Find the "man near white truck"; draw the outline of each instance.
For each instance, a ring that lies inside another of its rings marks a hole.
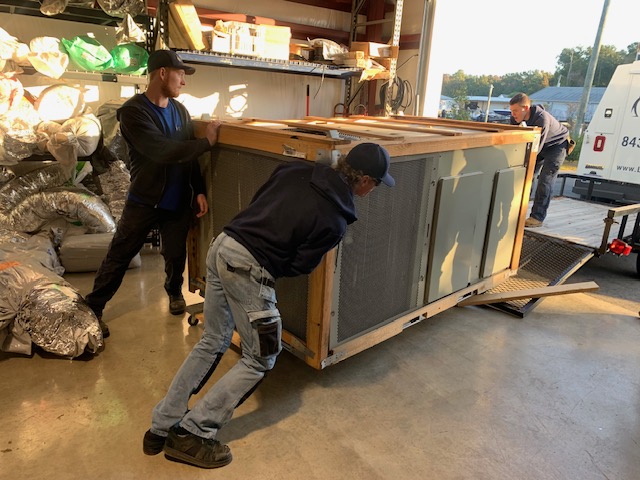
[[[552,195],[552,189],[560,168],[566,157],[569,143],[569,130],[544,109],[543,105],[532,105],[528,95],[519,92],[510,99],[511,123],[515,125],[536,126],[541,128],[540,145],[536,161],[535,173],[539,175],[532,208],[529,216],[525,222],[525,226],[530,228],[542,226],[546,217]]]

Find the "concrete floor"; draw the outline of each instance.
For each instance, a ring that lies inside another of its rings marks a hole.
[[[189,327],[185,319],[170,315],[162,286],[163,276],[159,255],[146,252],[142,268],[128,271],[122,288],[104,312],[112,333],[103,352],[87,359],[67,360],[37,352],[30,358],[0,353],[2,421],[0,425],[0,479],[303,479],[417,479],[458,480],[599,479],[636,480],[640,473],[640,321],[638,317],[640,282],[635,276],[635,259],[612,263],[609,274],[620,282],[607,281],[600,292],[549,297],[523,320],[485,307],[453,308],[422,322],[391,339],[323,371],[315,371],[284,351],[273,372],[221,433],[220,439],[230,445],[235,459],[228,467],[209,471],[166,460],[163,454],[151,457],[142,454],[142,436],[149,426],[151,409],[165,393],[173,375],[199,337],[202,327]],[[72,274],[65,277],[84,294],[90,290],[94,274]],[[575,281],[599,280],[601,265],[590,271],[588,263]],[[216,375],[225,372],[239,357],[235,351],[227,352]],[[188,304],[202,301],[198,295],[188,294]]]

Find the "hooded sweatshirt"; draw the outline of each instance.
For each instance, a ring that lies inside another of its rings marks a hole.
[[[530,127],[534,126],[541,127],[541,134],[539,154],[542,154],[546,149],[563,144],[569,138],[569,130],[543,108],[545,107],[539,104],[530,106],[530,116],[526,123]],[[511,123],[516,124],[515,120],[511,116]]]
[[[165,134],[162,121],[142,94],[137,94],[125,102],[117,111],[117,118],[120,122],[121,132],[129,147],[131,182],[129,189],[130,196],[140,203],[155,207],[159,204],[168,185],[172,168],[182,169],[179,176],[189,180],[189,198],[191,202],[200,193],[205,194],[205,187],[198,164],[198,157],[211,148],[206,138],[194,139],[192,126],[186,107],[173,99],[168,100],[174,104],[180,117],[181,130],[176,132],[170,137]]]
[[[320,262],[324,254],[336,246],[344,236],[347,225],[357,220],[352,189],[339,173],[327,165],[296,161],[278,166],[266,183],[258,190],[248,207],[240,213],[224,228],[224,232],[242,244],[267,271],[275,278],[286,276],[290,277],[310,273]]]

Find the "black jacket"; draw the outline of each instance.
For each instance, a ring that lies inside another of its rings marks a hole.
[[[205,194],[205,187],[198,163],[198,157],[211,148],[206,138],[194,139],[192,123],[185,107],[173,99],[168,100],[174,103],[180,115],[182,127],[178,138],[169,138],[164,134],[161,121],[143,96],[145,94],[137,94],[125,102],[117,111],[121,132],[129,147],[131,181],[129,192],[138,200],[147,205],[156,206],[161,200],[167,181],[168,165],[180,164],[185,171],[185,178],[190,178],[191,203],[199,193]]]
[[[248,207],[237,215],[224,229],[227,234],[241,243],[274,278],[285,276],[291,277],[310,273],[320,262],[324,254],[336,246],[344,236],[347,225],[357,220],[353,193],[346,181],[338,172],[326,165],[295,161],[278,166],[268,181],[257,192]]]
[[[539,153],[540,155],[546,149],[560,145],[567,141],[569,137],[569,130],[563,125],[540,105],[532,105],[530,108],[530,118],[526,122],[528,127],[536,126],[541,127],[541,135]],[[515,120],[511,116],[511,123],[516,124]]]

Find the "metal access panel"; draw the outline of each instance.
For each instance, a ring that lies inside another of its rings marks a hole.
[[[424,287],[422,272],[426,253],[425,241],[427,225],[430,218],[428,211],[429,197],[431,178],[435,156],[422,157],[395,157],[389,171],[401,188],[380,187],[366,197],[356,197],[357,222],[349,226],[346,234],[339,248],[333,280],[330,343],[331,348],[387,323],[397,316],[417,307],[421,303]]]
[[[428,266],[427,302],[431,302],[443,297],[448,294],[468,286],[470,282],[473,258],[475,233],[478,227],[478,204],[477,200],[481,195],[484,174],[480,171],[456,176],[444,177],[439,180],[437,194]]]
[[[481,268],[482,277],[489,277],[491,273],[510,268],[513,253],[514,241],[517,231],[517,224],[520,211],[521,199],[513,192],[522,192],[525,180],[526,170],[523,166],[496,171],[489,218],[489,224],[484,251],[484,257]]]
[[[210,160],[201,162],[201,166],[206,182],[210,209],[208,215],[200,220],[197,234],[196,247],[197,251],[192,254],[199,260],[189,263],[189,273],[192,284],[197,278],[199,287],[206,278],[206,253],[210,243],[235,216],[249,204],[257,190],[265,183],[277,166],[289,160],[287,157],[249,150],[219,147],[212,152]],[[284,328],[302,340],[306,340],[307,320],[308,275],[298,277],[279,279],[276,286],[276,292],[278,300],[278,307],[282,315]]]

